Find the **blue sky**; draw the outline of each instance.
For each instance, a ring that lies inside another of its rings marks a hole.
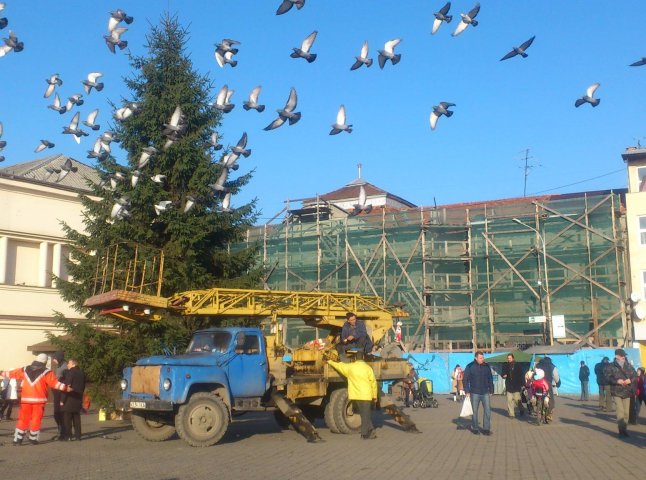
[[[84,162],[96,135],[85,138],[80,146],[60,132],[72,117],[46,109],[52,98],[44,100],[45,78],[56,71],[62,77],[61,97],[83,92],[80,81],[91,71],[103,71],[105,90],[92,93],[80,109],[82,116],[100,107],[99,122],[106,129],[112,116],[107,101],[117,102],[128,93],[121,78],[132,72],[124,53],[110,54],[104,42],[110,10],[121,8],[136,19],[124,36],[133,54],[145,53],[145,35],[165,11],[173,12],[190,31],[188,50],[197,70],[209,74],[217,90],[224,83],[236,91],[232,101],[238,106],[224,118],[221,130],[225,143],[234,143],[246,130],[253,155],[240,161],[240,173],[255,169],[253,181],[232,202],[234,206],[257,196],[263,219],[279,212],[285,200],[307,197],[337,189],[357,176],[357,162],[362,162],[364,179],[420,206],[523,196],[523,151],[529,147],[534,167],[528,179],[527,194],[550,190],[555,193],[626,187],[626,175],[620,153],[639,139],[646,145],[645,105],[646,67],[627,67],[646,54],[646,31],[634,20],[644,11],[641,1],[482,1],[478,28],[470,27],[458,37],[450,37],[462,12],[470,11],[475,1],[452,1],[453,22],[431,36],[432,14],[444,5],[444,0],[308,0],[304,9],[276,17],[277,0],[193,1],[82,1],[8,0],[4,15],[10,23],[0,34],[4,38],[12,29],[26,45],[23,52],[0,57],[0,121],[4,123],[5,166],[60,152]],[[274,117],[275,109],[283,106],[292,85],[297,89],[302,121],[268,133],[262,130]],[[214,45],[225,37],[241,41],[237,67],[220,69],[213,58]],[[375,59],[385,41],[400,37],[401,63],[380,70]],[[320,31],[312,50],[319,58],[312,64],[288,56],[313,29]],[[435,132],[428,126],[431,107],[441,101],[456,102],[453,118],[442,117]],[[344,104],[355,132],[328,136],[339,105]],[[574,109],[574,102],[593,82],[599,82],[600,106]],[[243,111],[242,103],[255,85],[263,85],[260,101],[268,106],[264,113]],[[366,39],[376,63],[370,69],[348,70]],[[535,34],[537,39],[528,51],[529,57],[498,61],[506,52]],[[57,144],[54,149],[37,155],[33,151],[43,137]]]

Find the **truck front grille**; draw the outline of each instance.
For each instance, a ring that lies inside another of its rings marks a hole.
[[[132,368],[131,391],[133,393],[145,393],[159,396],[160,390],[160,374],[161,366],[137,366]]]

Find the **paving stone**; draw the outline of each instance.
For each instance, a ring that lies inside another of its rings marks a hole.
[[[139,437],[126,422],[113,421],[99,422],[96,413],[82,416],[84,439],[80,442],[48,441],[56,432],[51,414],[44,419],[41,446],[11,447],[14,422],[0,421],[0,478],[33,478],[37,475],[47,478],[86,479],[228,479],[305,479],[309,478],[360,479],[404,478],[408,479],[453,478],[504,479],[508,478],[575,479],[638,478],[642,471],[646,444],[646,421],[644,409],[638,426],[630,426],[631,438],[617,438],[614,417],[598,411],[595,399],[584,403],[572,398],[558,397],[554,423],[538,427],[529,421],[528,416],[510,420],[506,415],[505,397],[495,396],[492,402],[492,436],[474,435],[462,427],[470,422],[457,419],[461,405],[444,396],[437,396],[440,406],[436,409],[406,409],[423,433],[417,434],[403,432],[391,419],[375,413],[378,439],[367,441],[356,435],[334,435],[320,422],[316,422],[324,443],[310,444],[292,430],[281,431],[270,413],[250,413],[237,417],[221,443],[209,448],[192,448],[177,438],[161,443],[147,442]]]

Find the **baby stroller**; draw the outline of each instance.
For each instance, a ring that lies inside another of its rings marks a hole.
[[[432,381],[428,379],[424,378],[419,378],[418,382],[417,387],[414,391],[413,408],[426,408],[430,407],[432,408],[436,408],[440,405],[435,398],[434,400]]]

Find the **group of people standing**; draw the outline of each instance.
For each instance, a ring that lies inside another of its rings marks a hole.
[[[13,446],[21,446],[26,435],[31,444],[37,445],[40,441],[40,429],[50,387],[53,391],[54,407],[54,417],[58,430],[53,440],[81,440],[80,412],[82,407],[85,384],[85,377],[76,360],[71,358],[65,362],[63,352],[56,352],[52,357],[52,363],[53,371],[46,367],[49,359],[46,354],[39,354],[31,364],[25,367],[7,371],[0,371],[0,375],[9,385],[13,382],[16,387],[16,399],[20,405],[19,413],[14,434]]]

